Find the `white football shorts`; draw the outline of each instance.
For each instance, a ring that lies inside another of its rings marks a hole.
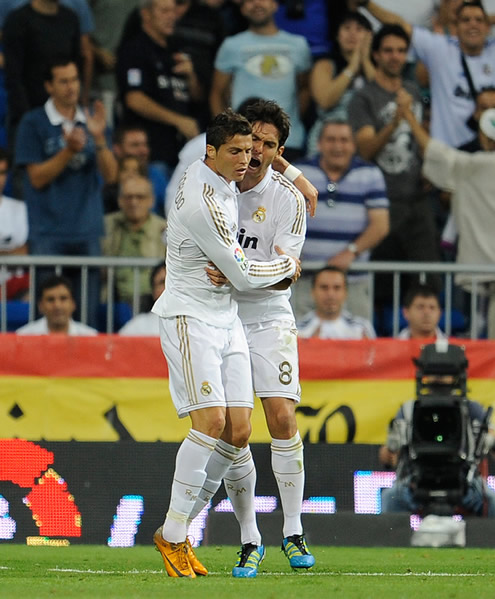
[[[238,317],[232,329],[219,328],[188,316],[178,316],[159,319],[160,337],[162,349],[168,364],[169,374],[169,387],[174,405],[180,418],[187,416],[191,411],[203,408],[216,406],[253,408],[253,393],[249,352],[244,332]]]
[[[293,320],[275,320],[244,325],[250,353],[254,390],[257,396],[261,398],[274,397],[283,397],[299,402],[301,394],[299,382],[299,371],[297,337],[297,329]]]

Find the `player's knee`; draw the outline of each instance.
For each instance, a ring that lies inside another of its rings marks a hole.
[[[231,445],[241,448],[247,446],[251,432],[251,425],[249,420],[237,425],[234,431],[233,429],[230,434],[230,439],[229,441]]]
[[[215,439],[220,438],[225,428],[226,423],[225,412],[220,408],[210,408],[212,409],[193,411],[190,415],[192,420],[193,428]]]
[[[279,410],[271,414],[267,421],[268,426],[270,433],[273,438],[284,439],[291,439],[297,432],[297,422],[293,411],[289,410]]]
[[[220,438],[225,428],[226,421],[225,418],[225,414],[219,413],[211,416],[208,422],[208,426],[210,431],[209,436],[217,439]]]

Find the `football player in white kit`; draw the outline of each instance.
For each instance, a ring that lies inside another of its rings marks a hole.
[[[214,286],[207,277],[208,263],[213,262],[227,276],[233,287],[241,291],[273,285],[286,279],[286,286],[300,275],[300,260],[286,255],[278,248],[276,257],[268,261],[249,261],[236,238],[238,213],[236,184],[244,178],[251,159],[252,141],[251,126],[245,118],[229,110],[215,117],[207,130],[206,158],[192,164],[185,173],[168,216],[166,289],[154,305],[153,311],[160,316],[160,334],[162,349],[168,362],[170,392],[179,417],[190,416],[192,425],[190,431],[178,450],[169,508],[164,524],[155,532],[154,541],[163,558],[169,576],[194,578],[196,574],[205,575],[208,571],[197,559],[186,536],[191,514],[200,495],[208,501],[212,495],[209,489],[218,488],[223,477],[249,439],[253,395],[248,347],[230,285]],[[219,440],[221,436],[231,442]]]
[[[272,469],[278,485],[284,517],[282,548],[293,568],[311,568],[316,561],[306,545],[301,520],[304,480],[303,444],[299,434],[294,410],[300,399],[300,393],[296,326],[290,302],[290,290],[257,289],[234,291],[249,346],[255,393],[261,400],[271,438]],[[244,114],[253,125],[253,146],[252,157],[244,179],[239,184],[239,242],[249,260],[270,261],[276,256],[275,246],[284,247],[291,256],[299,256],[305,239],[306,224],[305,203],[303,196],[286,178],[272,169],[273,160],[282,154],[290,125],[288,116],[274,101],[259,100],[245,109]],[[264,551],[256,521],[254,502],[256,474],[250,450],[248,446],[241,450],[224,479],[225,486],[241,528],[241,551],[232,575],[248,577],[255,576]],[[210,273],[212,280],[219,284],[223,282],[220,273]]]

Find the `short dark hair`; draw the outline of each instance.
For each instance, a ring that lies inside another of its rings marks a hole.
[[[406,32],[403,27],[397,24],[387,24],[382,26],[374,36],[372,42],[372,53],[380,50],[384,38],[390,36],[394,36],[403,39],[406,43],[406,44],[409,49],[410,42],[410,38]]]
[[[354,22],[361,26],[368,31],[372,31],[372,26],[369,20],[362,13],[355,11],[347,11],[343,16],[338,25],[338,28],[345,24],[350,22]]]
[[[243,115],[252,125],[256,122],[260,122],[273,125],[278,130],[279,146],[283,146],[288,138],[290,130],[290,117],[275,101],[259,99],[253,103],[248,104],[244,107],[239,109],[239,113]]]
[[[351,123],[347,120],[343,118],[339,117],[330,117],[324,120],[321,126],[319,134],[318,139],[321,139],[325,130],[327,126],[333,125],[338,126],[346,126],[350,128],[352,137],[354,138],[354,134]]]
[[[74,299],[73,289],[71,281],[67,277],[60,275],[50,275],[42,280],[40,283],[39,292],[39,299],[42,298],[45,291],[62,285],[66,287],[70,293],[71,297]]]
[[[417,297],[428,298],[435,297],[440,307],[440,300],[438,294],[435,289],[431,286],[426,284],[417,284],[410,288],[406,293],[404,297],[403,305],[405,308],[409,308]]]
[[[51,59],[46,65],[43,74],[43,82],[52,82],[54,77],[54,69],[61,67],[65,67],[71,64],[75,65],[79,76],[80,71],[78,63],[72,58],[68,56],[64,55],[58,55]]]
[[[212,146],[217,150],[225,143],[236,135],[250,135],[252,132],[252,128],[248,120],[243,116],[229,108],[215,116],[208,126],[206,132],[206,144]]]
[[[148,135],[147,130],[143,127],[137,124],[127,123],[123,123],[116,127],[113,134],[113,144],[121,145],[125,136],[128,132],[135,131],[144,132],[148,140]]]
[[[325,272],[330,272],[339,273],[343,276],[346,289],[347,287],[347,274],[345,270],[340,267],[332,265],[328,265],[313,273],[312,281],[312,288],[314,288],[316,284],[319,275]]]
[[[460,13],[467,7],[477,7],[481,9],[481,10],[485,16],[485,18],[487,18],[487,14],[483,5],[481,1],[479,0],[475,0],[471,1],[467,0],[464,0],[458,7],[456,11],[456,16],[459,17]]]

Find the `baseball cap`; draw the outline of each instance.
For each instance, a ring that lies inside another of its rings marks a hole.
[[[490,139],[495,141],[495,108],[491,108],[484,111],[480,117],[479,126],[481,131]]]

